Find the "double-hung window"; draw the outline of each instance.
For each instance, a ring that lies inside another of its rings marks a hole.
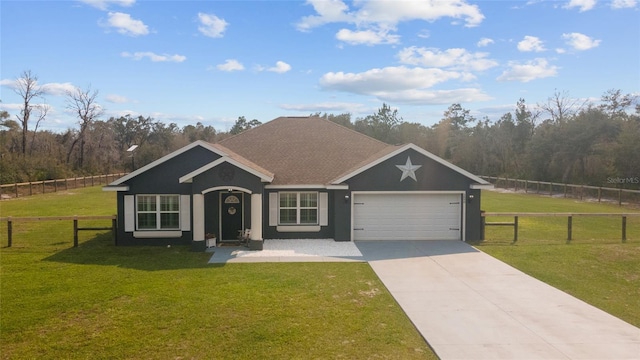
[[[180,195],[138,195],[136,198],[136,204],[137,230],[175,230],[180,229]]]
[[[318,192],[281,192],[279,195],[279,224],[284,225],[318,225]]]

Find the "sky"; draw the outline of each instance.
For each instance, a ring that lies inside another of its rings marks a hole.
[[[78,119],[69,111],[66,93],[75,89],[98,91],[97,102],[103,110],[102,120],[126,115],[150,117],[167,124],[174,123],[181,127],[199,123],[227,132],[240,116],[265,122],[281,116],[304,116],[315,113],[352,113],[352,120],[376,113],[384,102],[397,111],[403,120],[429,126],[439,122],[448,107],[457,102],[479,119],[498,120],[504,113],[513,112],[520,97],[531,107],[545,103],[556,93],[596,103],[609,88],[640,96],[640,0],[478,1],[457,0],[355,1],[330,0],[288,1],[190,1],[98,0],[58,1],[0,0],[0,108],[9,112],[14,120],[19,111],[21,99],[15,92],[16,81],[26,69],[36,75],[45,97],[36,101],[50,108],[39,128],[59,132],[78,127]]]

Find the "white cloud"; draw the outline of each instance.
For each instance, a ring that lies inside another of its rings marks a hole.
[[[112,103],[119,103],[117,104],[127,103],[131,102],[131,100],[124,96],[119,95],[115,94],[110,94],[105,97],[105,99],[106,101]]]
[[[45,94],[56,96],[64,96],[71,92],[75,92],[77,89],[77,87],[68,82],[66,83],[47,83],[42,85],[41,87]]]
[[[410,68],[401,66],[375,69],[360,73],[352,73],[334,72],[326,73],[320,80],[321,87],[327,90],[334,90],[348,92],[357,94],[374,96],[381,101],[419,105],[440,104],[450,104],[454,102],[468,102],[489,100],[491,98],[478,89],[466,88],[447,90],[434,90],[428,89],[438,84],[451,80],[466,80],[470,74],[431,68]]]
[[[290,110],[295,111],[312,113],[319,112],[347,112],[354,113],[361,112],[365,107],[361,104],[357,103],[341,102],[319,102],[321,103],[303,104],[282,104],[278,106],[285,110]]]
[[[399,36],[389,32],[395,31],[397,23],[418,20],[431,22],[444,18],[452,18],[456,21],[463,19],[466,27],[473,27],[479,25],[484,18],[477,5],[468,4],[465,0],[431,1],[398,1],[392,0],[358,1],[353,2],[353,11],[342,0],[310,0],[306,2],[312,6],[317,14],[303,17],[296,25],[298,30],[305,31],[330,23],[346,23],[356,25],[356,30],[341,29],[336,35],[339,40],[352,44],[365,44],[369,45],[386,44],[394,44],[399,42]],[[420,36],[424,36],[424,32]]]
[[[508,63],[509,69],[505,70],[497,79],[499,81],[511,81],[528,82],[537,79],[556,76],[558,68],[557,66],[550,65],[546,59],[538,58],[522,64],[514,61]]]
[[[377,1],[355,2],[363,6],[356,12],[356,23],[368,22],[373,23],[394,25],[400,22],[418,20],[433,22],[442,18],[464,19],[466,27],[472,27],[477,26],[485,19],[477,5],[470,5],[464,0],[434,1],[408,1],[386,0],[375,0]]]
[[[517,46],[518,50],[524,52],[541,52],[546,50],[543,45],[543,41],[541,41],[538,37],[532,36],[525,36],[523,40],[518,43]]]
[[[115,5],[125,7],[129,7],[134,4],[136,0],[78,0],[81,2],[99,9],[102,10],[107,10],[110,5]]]
[[[135,60],[140,60],[144,58],[147,58],[153,62],[175,62],[180,63],[186,60],[186,56],[176,54],[174,55],[163,54],[163,55],[156,54],[152,52],[138,52],[132,53],[126,52],[122,52],[120,56],[127,58],[131,58]]]
[[[489,38],[482,38],[478,41],[477,46],[480,47],[485,47],[489,45],[494,43],[494,40]]]
[[[365,44],[366,45],[391,44],[395,44],[399,42],[400,35],[392,35],[387,32],[389,31],[381,30],[376,31],[372,30],[352,31],[348,29],[342,29],[336,34],[336,38],[351,45]]]
[[[244,66],[238,61],[234,59],[226,59],[225,63],[217,65],[216,68],[221,71],[231,72],[234,71],[240,71],[244,70]]]
[[[279,73],[285,73],[291,70],[291,66],[285,62],[281,61],[277,61],[275,66],[266,68],[260,65],[256,66],[256,70],[259,71],[267,71]]]
[[[596,4],[596,0],[571,0],[563,7],[568,9],[575,8],[579,8],[579,12],[584,12],[592,9]]]
[[[566,33],[562,35],[562,38],[566,40],[566,43],[570,46],[575,50],[582,51],[591,49],[596,47],[600,45],[601,40],[595,40],[586,35],[579,33]]]
[[[304,16],[297,25],[297,28],[302,31],[307,31],[315,27],[329,23],[340,22],[353,22],[353,15],[348,13],[348,6],[340,0],[308,0],[307,3],[312,5],[317,15]]]
[[[397,55],[401,62],[405,64],[433,67],[459,69],[477,71],[483,71],[498,65],[496,61],[487,58],[489,54],[484,52],[471,53],[464,49],[460,48],[454,48],[443,51],[431,48],[421,48],[413,46],[402,50]]]
[[[106,24],[102,24],[103,26],[115,28],[118,33],[125,35],[134,36],[147,35],[149,32],[148,27],[140,20],[133,19],[129,14],[118,12],[108,12],[108,19]]]
[[[442,105],[456,103],[466,103],[491,100],[492,98],[479,89],[473,88],[460,88],[462,89],[444,90],[423,90],[417,89],[391,93],[379,94],[378,96],[381,100],[389,102],[402,103],[414,105]]]
[[[0,109],[9,112],[18,111],[22,110],[24,105],[23,104],[15,103],[0,103]]]
[[[615,9],[634,8],[637,6],[637,0],[613,0],[611,3],[611,8]]]
[[[467,80],[470,74],[432,68],[428,69],[416,67],[417,68],[410,68],[403,66],[398,67],[388,67],[380,69],[373,69],[360,73],[329,72],[323,75],[320,80],[320,86],[325,89],[349,92],[364,95],[376,95],[401,91],[429,88],[437,84],[451,80]]]
[[[218,38],[222,37],[226,29],[229,24],[225,20],[218,17],[216,15],[203,13],[198,13],[198,18],[201,25],[197,28],[203,35],[214,38]]]
[[[43,95],[60,96],[65,96],[68,92],[72,92],[77,89],[73,84],[66,82],[68,83],[46,83],[41,85],[37,83],[35,85],[35,89],[43,91]],[[4,79],[0,81],[0,86],[4,86],[9,88],[15,90],[19,88],[20,84],[23,80],[21,79]]]

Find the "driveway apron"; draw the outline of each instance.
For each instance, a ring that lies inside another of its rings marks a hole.
[[[356,244],[364,257],[422,335],[441,359],[640,359],[640,329],[540,281],[462,242],[453,241],[361,241]]]

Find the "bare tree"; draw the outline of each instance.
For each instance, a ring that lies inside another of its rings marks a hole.
[[[538,104],[538,107],[549,114],[554,123],[563,123],[570,119],[582,110],[588,101],[586,100],[575,99],[570,97],[568,91],[559,92],[557,89],[552,96],[548,98],[546,103]]]
[[[24,70],[20,77],[16,79],[16,85],[13,91],[22,98],[22,106],[19,115],[16,115],[22,129],[21,151],[23,156],[26,155],[27,149],[27,138],[30,118],[33,110],[39,110],[37,125],[45,118],[47,107],[31,104],[36,99],[42,97],[44,91],[37,83],[38,77],[29,70]]]
[[[91,85],[85,89],[76,88],[75,90],[67,92],[67,108],[75,113],[79,119],[80,129],[76,138],[72,143],[67,156],[67,162],[69,162],[73,151],[79,141],[79,150],[78,165],[81,169],[84,164],[84,150],[86,138],[86,131],[94,120],[103,114],[103,109],[96,101],[98,90],[91,91]]]

